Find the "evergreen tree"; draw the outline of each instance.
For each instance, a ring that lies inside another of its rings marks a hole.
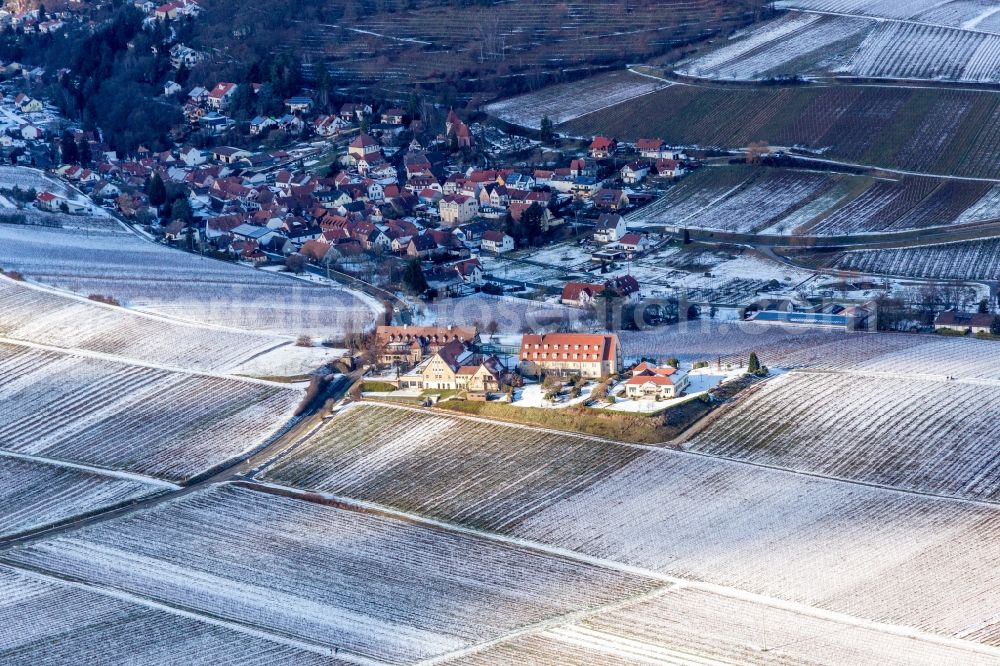
[[[86,138],[82,138],[77,147],[78,157],[79,160],[82,165],[89,165],[92,160],[92,154],[90,144]]]
[[[408,264],[403,274],[403,280],[405,284],[413,293],[420,294],[424,292],[428,289],[428,285],[419,261],[417,258],[412,258]]]
[[[543,234],[542,225],[544,210],[537,202],[534,202],[523,212],[520,225],[527,244],[533,246],[538,244]]]
[[[554,126],[552,121],[547,114],[543,116],[540,125],[540,139],[543,144],[552,144],[555,138]]]
[[[73,164],[77,163],[79,159],[77,145],[70,132],[67,131],[63,133],[60,141],[61,153],[61,159],[64,164]]]
[[[186,225],[190,224],[193,218],[193,211],[186,197],[180,197],[174,201],[171,210],[171,219],[184,222]]]
[[[158,208],[167,202],[167,194],[165,186],[161,178],[157,172],[154,172],[149,179],[147,186],[147,195],[151,206]]]

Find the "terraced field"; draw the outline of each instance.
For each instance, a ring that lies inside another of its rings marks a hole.
[[[740,400],[684,447],[701,453],[932,494],[991,501],[1000,501],[1000,463],[990,432],[1000,410],[1000,386],[950,381],[902,374],[890,378],[857,374],[795,372],[764,383]],[[762,415],[766,415],[766,427],[759,427]]]
[[[822,157],[869,165],[935,174],[1000,179],[1000,125],[994,121],[1000,117],[1000,94],[988,91],[812,85],[808,86],[720,87],[709,85],[676,85],[578,118],[556,128],[573,136],[611,135],[628,141],[657,136],[675,145],[740,149],[755,141],[766,140],[773,146],[798,147]]]
[[[596,0],[570,0],[554,4],[517,0],[496,6],[450,1],[417,0],[359,5],[346,0],[304,4],[301,12],[281,15],[286,6],[280,2],[258,2],[251,6],[233,2],[218,2],[206,7],[197,21],[193,45],[208,49],[231,30],[235,10],[240,10],[240,25],[247,27],[248,36],[232,44],[236,57],[263,52],[276,45],[311,55],[310,66],[322,61],[335,80],[351,85],[361,82],[463,81],[465,86],[493,78],[524,77],[525,89],[541,74],[561,75],[566,71],[583,70],[620,61],[638,62],[703,36],[746,24],[752,17],[751,1],[634,0],[625,6]],[[469,26],[469,30],[455,30],[456,25]]]
[[[345,507],[326,506],[237,486],[221,485],[124,518],[6,552],[3,561],[74,578],[99,589],[112,589],[184,611],[219,619],[252,632],[344,655],[345,659],[382,663],[410,663],[492,639],[544,620],[641,595],[663,585],[658,581],[482,538]]]
[[[273,384],[172,371],[9,344],[0,344],[0,431],[4,432],[0,449],[30,456],[40,456],[182,482],[255,447],[290,419],[303,394],[302,390]]]

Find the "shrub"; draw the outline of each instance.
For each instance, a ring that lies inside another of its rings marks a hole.
[[[92,301],[120,307],[121,303],[113,297],[104,295],[96,294],[90,294],[87,298]]]

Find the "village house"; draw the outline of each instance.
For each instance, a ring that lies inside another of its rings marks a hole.
[[[635,257],[639,253],[646,249],[646,242],[645,237],[637,233],[629,232],[620,237],[618,241],[618,246],[626,253],[626,257],[630,259]]]
[[[207,95],[204,100],[206,105],[214,110],[219,111],[226,109],[234,95],[236,88],[236,84],[229,82],[219,82]]]
[[[411,257],[420,258],[424,258],[433,254],[437,254],[439,250],[436,240],[430,235],[425,234],[412,237],[406,247],[406,254]]]
[[[570,282],[566,284],[561,295],[560,302],[566,305],[581,307],[588,307],[593,306],[598,296],[608,289],[612,289],[615,295],[631,303],[637,302],[640,296],[640,287],[638,282],[632,275],[623,275],[599,284],[576,282]]]
[[[650,164],[641,160],[637,160],[627,164],[620,170],[622,181],[626,184],[638,184],[642,182],[650,172]]]
[[[631,372],[632,376],[625,382],[625,396],[632,399],[659,400],[667,400],[679,397],[688,385],[687,375],[672,367],[656,367],[644,362],[636,366]]]
[[[601,189],[593,195],[594,206],[601,210],[606,210],[617,211],[626,208],[631,204],[628,196],[624,191],[617,189]]]
[[[458,262],[455,266],[456,271],[465,284],[476,285],[481,285],[484,281],[482,267],[478,259],[469,259]]]
[[[617,373],[621,365],[621,351],[617,336],[612,334],[549,333],[538,335],[523,335],[519,356],[522,374],[536,377],[544,374],[577,375],[587,378],[601,378]]]
[[[415,365],[428,356],[437,352],[450,343],[457,342],[464,346],[472,346],[479,343],[478,330],[474,327],[453,326],[443,327],[419,326],[393,326],[381,325],[376,330],[376,338],[379,349],[376,361],[380,366],[400,366],[409,367]]]
[[[594,241],[602,244],[606,244],[618,242],[627,232],[626,223],[621,215],[610,213],[605,213],[598,218],[593,236]]]
[[[946,330],[977,334],[989,334],[996,315],[987,313],[970,313],[959,311],[955,309],[949,309],[939,314],[934,321],[934,331]]]
[[[15,104],[20,112],[25,114],[30,113],[39,112],[43,110],[43,103],[39,100],[30,97],[23,92],[18,94],[15,100]]]
[[[296,96],[285,100],[285,105],[292,114],[300,113],[304,114],[309,112],[312,108],[313,102],[311,98],[304,96]]]
[[[460,194],[456,194],[443,197],[439,203],[439,209],[442,225],[453,227],[466,223],[473,219],[478,212],[478,208],[476,199],[472,197]]]
[[[685,175],[687,171],[682,162],[672,159],[658,159],[655,164],[656,171],[659,176],[666,178],[679,178]]]
[[[561,304],[582,307],[588,307],[593,304],[598,295],[605,290],[605,286],[601,284],[593,284],[577,282],[570,282],[565,285],[560,298]]]
[[[483,251],[501,254],[515,250],[514,238],[502,231],[491,230],[483,233],[480,244]]]
[[[604,159],[608,158],[617,151],[617,141],[612,138],[599,136],[594,138],[589,147],[590,156],[595,159]]]
[[[49,212],[62,212],[76,214],[87,212],[88,208],[85,204],[78,203],[44,190],[36,195],[36,206],[41,210]]]
[[[480,356],[468,351],[462,343],[455,341],[442,347],[399,380],[400,388],[417,388],[423,390],[466,391],[484,398],[487,393],[500,391],[506,370],[495,356],[484,359]]]
[[[244,158],[251,156],[251,153],[242,149],[229,146],[219,146],[212,149],[212,157],[217,161],[224,164],[232,164],[237,162]]]

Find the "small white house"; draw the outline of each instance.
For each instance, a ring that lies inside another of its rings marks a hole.
[[[605,213],[600,216],[596,225],[593,238],[595,242],[605,244],[618,242],[627,232],[626,223],[621,215],[610,213]]]
[[[621,177],[623,182],[627,184],[637,184],[642,182],[647,176],[650,170],[650,166],[647,162],[639,160],[625,165],[621,170]]]
[[[482,237],[481,248],[484,251],[500,254],[515,250],[514,238],[504,232],[491,230],[484,233]]]

